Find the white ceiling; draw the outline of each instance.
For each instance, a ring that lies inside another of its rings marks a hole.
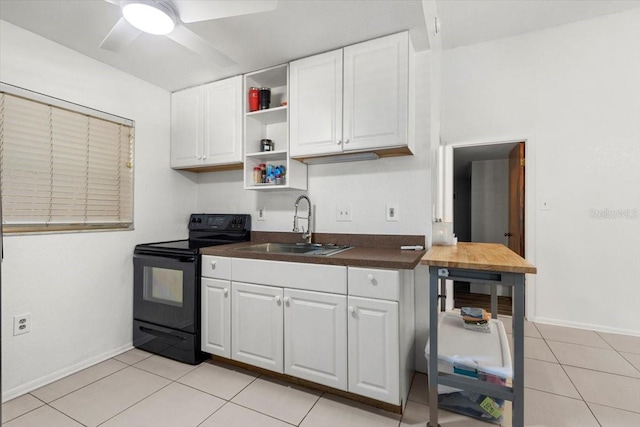
[[[164,36],[142,35],[118,54],[98,47],[121,15],[119,7],[104,0],[0,0],[0,18],[168,90],[172,91],[267,67],[388,34],[409,29],[417,51],[429,49],[422,0],[280,0],[274,11],[189,24],[188,28],[233,59],[238,64],[224,68],[219,67]],[[437,0],[444,48],[451,48],[536,30],[640,6],[640,0],[625,1],[609,0],[527,0]]]

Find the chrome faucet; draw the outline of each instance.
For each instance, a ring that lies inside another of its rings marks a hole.
[[[305,195],[301,195],[296,199],[295,204],[295,208],[293,228],[293,232],[298,232],[302,231],[302,238],[305,239],[306,243],[311,243],[312,237],[312,207],[310,199]],[[306,218],[298,216],[298,209],[299,203],[302,199],[306,199],[308,206],[308,215]],[[307,230],[306,233],[303,226],[301,231],[298,227],[298,219],[307,219]]]

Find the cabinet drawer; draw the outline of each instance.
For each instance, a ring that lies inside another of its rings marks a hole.
[[[400,279],[398,270],[389,270],[365,268],[348,267],[348,291],[349,295],[399,301],[399,294]]]
[[[231,280],[231,258],[203,255],[202,260],[201,273],[202,277],[206,277],[224,279]]]
[[[261,260],[254,259],[232,258],[233,272],[233,280],[243,282],[290,288],[346,295],[347,291],[347,284],[346,267],[340,266]]]

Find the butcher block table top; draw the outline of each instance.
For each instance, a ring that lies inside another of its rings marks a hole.
[[[502,244],[490,243],[478,243],[460,242],[456,245],[450,246],[432,246],[422,258],[420,264],[441,267],[489,271],[517,273],[536,273],[536,267]]]

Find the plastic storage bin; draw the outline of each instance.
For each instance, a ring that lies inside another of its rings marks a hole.
[[[440,315],[438,330],[438,370],[442,372],[462,375],[484,381],[505,385],[513,377],[513,372],[510,351],[504,327],[501,321],[493,319],[489,321],[491,332],[487,333],[473,331],[464,328],[462,317],[457,313],[444,313]],[[504,401],[490,396],[439,385],[438,390],[439,396],[438,405],[444,409],[498,424],[502,422],[502,414],[504,407]],[[425,349],[425,357],[429,360],[429,340]]]

